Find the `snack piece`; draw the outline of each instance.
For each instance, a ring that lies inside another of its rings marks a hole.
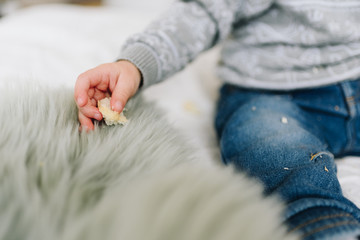
[[[127,122],[128,121],[123,113],[124,112],[119,113],[115,111],[112,110],[110,106],[110,98],[105,98],[103,99],[98,101],[98,108],[101,113],[102,114],[106,124],[109,125],[116,125],[118,124],[125,125]]]

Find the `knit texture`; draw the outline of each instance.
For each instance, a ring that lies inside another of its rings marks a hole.
[[[167,78],[182,69],[202,52],[219,43],[224,44],[218,69],[218,76],[226,82],[246,87],[283,90],[321,86],[345,80],[360,78],[360,2],[352,0],[277,0],[204,0],[192,1],[177,1],[173,7],[151,23],[143,32],[130,37],[123,47],[123,53],[127,59],[139,59],[139,53],[129,55],[126,49],[131,48],[136,44],[141,43],[147,45],[157,64],[147,65],[142,68],[144,72],[144,84],[148,86]],[[142,56],[147,56],[150,52],[144,51]],[[160,74],[147,74],[155,71]]]

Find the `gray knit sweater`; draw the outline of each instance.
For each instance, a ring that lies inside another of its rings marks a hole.
[[[355,79],[360,77],[360,0],[209,0],[178,1],[166,12],[151,24],[141,33],[130,37],[123,47],[120,58],[132,61],[141,70],[145,87],[167,78],[182,69],[200,53],[219,43],[222,44],[222,52],[218,68],[218,75],[223,81],[245,87],[284,90],[321,86],[349,79]]]

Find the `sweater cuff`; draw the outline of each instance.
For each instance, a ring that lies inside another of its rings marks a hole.
[[[122,60],[126,60],[131,62],[140,70],[142,77],[142,87],[146,88],[147,87],[159,81],[160,77],[159,70],[159,65],[157,59],[153,50],[144,44],[137,43],[126,47],[123,49],[118,59],[118,61]]]

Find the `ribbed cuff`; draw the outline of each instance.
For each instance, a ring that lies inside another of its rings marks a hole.
[[[142,79],[143,83],[142,87],[146,87],[151,85],[159,81],[160,77],[159,70],[159,65],[155,55],[153,51],[149,47],[144,44],[136,43],[125,48],[121,53],[118,60],[126,60],[132,62],[140,71],[142,75]]]
[[[290,232],[296,232],[301,234],[304,240],[322,239],[326,240],[331,239],[347,239],[350,237],[354,238],[360,234],[360,223],[350,214],[340,209],[323,207],[316,207],[308,209],[293,216],[287,221],[290,228]]]

